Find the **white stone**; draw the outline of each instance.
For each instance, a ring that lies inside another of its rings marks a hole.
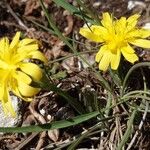
[[[18,104],[19,102],[17,97],[15,96],[11,96],[12,101],[11,99],[11,101],[14,109],[16,113],[16,117],[14,118],[10,115],[7,116],[4,112],[3,109],[1,102],[0,100],[0,127],[11,127],[16,126],[14,125],[18,122],[19,116],[19,108]]]

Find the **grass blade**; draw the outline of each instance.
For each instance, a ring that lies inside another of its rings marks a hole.
[[[83,19],[83,16],[81,14],[80,10],[79,10],[74,6],[69,3],[65,0],[53,0],[57,5],[62,7],[70,12],[70,13],[75,15]],[[84,13],[84,19],[85,17],[86,21],[91,23],[92,24],[96,24],[96,22],[92,19],[86,15]]]
[[[34,125],[22,127],[0,127],[0,132],[5,133],[18,133],[33,132],[38,132],[50,130],[63,128],[71,126],[76,125],[83,122],[88,120],[92,118],[97,116],[100,113],[97,111],[94,112],[82,115],[72,118],[71,118],[67,120],[57,121],[52,123],[48,123],[39,125]]]

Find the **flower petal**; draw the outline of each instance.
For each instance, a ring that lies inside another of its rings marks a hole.
[[[8,66],[4,61],[0,60],[0,69],[6,69]]]
[[[132,63],[135,63],[133,62],[138,61],[138,56],[137,55],[133,53],[129,53],[123,49],[124,50],[121,50],[122,53],[126,60]]]
[[[107,40],[110,33],[108,31],[105,27],[96,25],[92,25],[91,28],[92,32],[96,35],[97,35],[101,38],[101,42],[104,42],[104,40]]]
[[[121,54],[120,50],[117,50],[117,54],[112,54],[111,59],[111,67],[113,70],[117,70],[118,66],[119,66]]]
[[[128,22],[127,27],[128,32],[129,31],[135,28],[136,25],[138,21],[138,17],[139,19],[140,15],[136,14],[134,15],[133,15],[127,19],[127,24]]]
[[[150,36],[150,30],[148,29],[141,29],[139,30],[140,38],[146,38]]]
[[[40,60],[44,62],[45,63],[47,63],[48,62],[46,58],[43,53],[42,53],[39,51],[32,51],[34,52],[30,52],[29,55],[31,55],[31,58]]]
[[[129,39],[133,40],[133,38],[141,38],[141,35],[139,31],[140,30],[134,29],[132,30],[126,34],[126,39],[128,39],[131,40]]]
[[[80,28],[80,29],[79,33],[83,36],[92,41],[97,42],[103,42],[103,38],[102,40],[101,36],[99,36],[98,32],[96,35],[92,30],[91,28],[91,30],[88,28]]]
[[[121,48],[121,50],[125,51],[126,53],[130,53],[131,54],[135,53],[135,51],[129,44],[126,46]]]
[[[2,99],[1,98],[3,108],[6,115],[8,115],[10,113],[14,118],[16,115],[16,114],[12,105],[9,94],[8,89],[4,86],[6,85],[2,85],[1,89],[0,87],[1,91],[1,96],[0,96]]]
[[[32,45],[28,45],[20,47],[17,49],[17,52],[20,53],[25,52],[23,51],[29,52],[38,50],[38,44],[30,44]]]
[[[39,81],[42,77],[42,69],[41,71],[40,66],[39,68],[36,64],[32,63],[21,63],[20,65],[20,69],[24,72],[29,75],[35,80]]]
[[[17,71],[15,75],[15,79],[16,77],[17,81],[21,81],[27,84],[30,84],[32,81],[32,79],[26,74],[20,71]]]
[[[130,43],[139,47],[146,48],[150,48],[150,40],[142,39],[135,39],[134,41],[130,42]]]
[[[3,84],[7,78],[9,74],[8,70],[4,69],[0,69],[0,84]]]
[[[103,46],[102,46],[96,55],[95,60],[97,62],[99,62],[103,56],[104,54],[107,50],[107,46],[105,45]]]
[[[0,42],[0,48],[1,46],[0,51],[0,57],[3,58],[4,56],[3,57],[4,52],[7,52],[9,48],[9,39],[6,37],[5,37],[1,39]]]
[[[4,52],[5,46],[5,38],[2,38],[0,41],[0,48],[1,46],[0,51],[0,52]]]
[[[123,34],[126,29],[126,18],[125,17],[121,17],[119,20],[115,21],[114,28],[115,26],[115,30],[117,34],[121,34],[122,33]]]
[[[31,97],[37,94],[40,90],[40,88],[36,88],[32,87],[27,84],[22,82],[18,82],[18,89],[21,95],[25,97]]]
[[[36,44],[38,42],[34,39],[26,38],[22,40],[21,40],[18,45],[20,47],[25,46],[31,44]]]
[[[17,85],[13,90],[13,93],[18,97],[23,100],[27,102],[31,102],[33,99],[34,98],[23,97],[20,93]]]
[[[101,22],[104,27],[108,29],[112,28],[113,24],[113,20],[109,13],[107,12],[102,14],[102,18],[103,18]]]
[[[146,29],[135,29],[129,32],[128,33],[126,36],[126,38],[133,40],[131,39],[135,38],[146,38],[150,36],[150,30]]]
[[[110,52],[106,52],[106,54],[105,52],[99,64],[99,69],[103,71],[106,71],[111,61],[111,53]]]
[[[13,49],[19,42],[21,32],[17,32],[12,41],[10,44],[10,47],[8,48]]]

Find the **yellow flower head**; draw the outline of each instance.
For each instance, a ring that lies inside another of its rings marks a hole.
[[[147,38],[150,34],[150,30],[143,29],[138,28],[137,25],[138,18],[141,17],[137,14],[133,15],[132,16],[128,18],[122,17],[118,20],[114,19],[110,14],[106,12],[107,13],[103,13],[101,23],[101,25],[92,25],[89,30],[89,28],[88,27],[84,27],[80,29],[80,34],[89,39],[95,42],[98,42],[102,44],[102,45],[99,51],[96,55],[95,61],[99,63],[99,69],[105,71],[106,71],[109,65],[110,65],[113,70],[117,69],[119,65],[121,54],[125,57],[126,60],[132,63],[136,61],[138,61],[138,57],[135,53],[134,49],[130,45],[134,45],[145,48],[150,48],[150,41],[143,38]]]
[[[39,51],[38,50],[38,45],[36,40],[27,38],[20,40],[20,32],[17,32],[10,44],[7,37],[1,39],[0,42],[0,98],[5,113],[7,114],[10,112],[12,116],[15,116],[15,112],[12,106],[9,93],[12,92],[16,95],[24,100],[29,101],[31,100],[30,96],[31,97],[38,93],[40,89],[32,87],[31,84],[32,80],[39,81],[42,77],[42,70],[35,64],[30,61],[32,59],[37,59],[46,62],[46,59],[43,54]]]

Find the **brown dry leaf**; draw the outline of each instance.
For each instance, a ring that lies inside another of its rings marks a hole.
[[[52,49],[46,51],[45,54],[46,58],[48,58],[50,60],[65,56],[69,55],[69,53],[65,51],[64,47],[65,45],[62,41],[58,40],[57,40],[52,48]]]
[[[72,31],[73,27],[73,17],[71,15],[67,15],[66,18],[68,25],[64,30],[65,33],[64,34],[65,36],[69,35]]]
[[[37,120],[43,124],[47,122],[46,121],[44,117],[37,111],[36,112],[35,108],[38,104],[38,101],[34,100],[30,103],[29,108],[29,109],[31,113]]]
[[[32,13],[33,11],[34,10],[38,8],[40,6],[38,1],[36,0],[28,0],[26,3],[26,5],[24,15],[28,15]]]
[[[64,42],[60,41],[58,41],[53,47],[51,50],[52,53],[54,57],[54,59],[60,57],[60,55],[62,51],[62,47],[65,45]]]
[[[59,129],[53,129],[55,130],[50,130],[48,131],[48,135],[51,140],[55,142],[58,140],[59,136]]]
[[[28,117],[23,120],[23,124],[21,125],[25,126],[30,125],[38,123],[37,122],[36,118],[32,115],[34,114],[31,114],[27,116]]]
[[[33,10],[35,10],[39,8],[40,6],[39,1],[37,0],[27,0],[26,4],[25,9],[24,15],[28,15],[32,14]],[[52,3],[52,0],[44,0],[44,2],[46,5],[47,8],[49,4]]]
[[[44,143],[46,136],[46,131],[45,131],[41,133],[38,143],[35,149],[36,150],[40,150]]]

